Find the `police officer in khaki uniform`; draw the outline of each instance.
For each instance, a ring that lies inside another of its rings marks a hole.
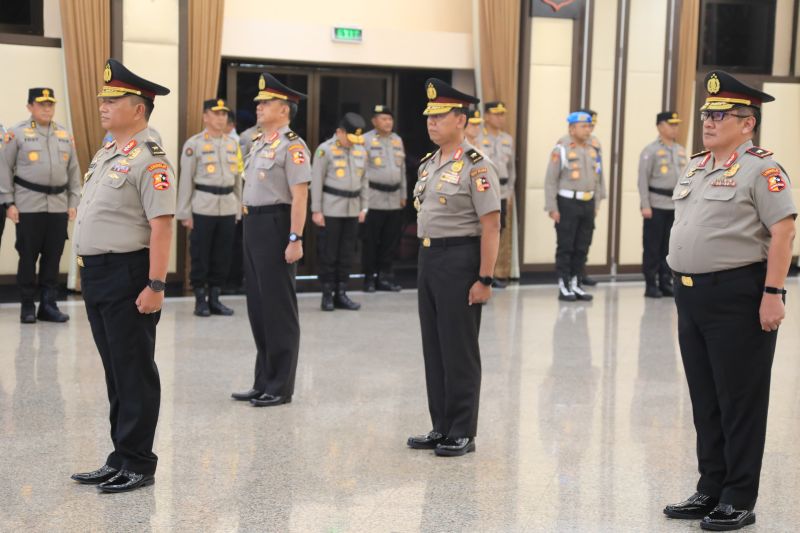
[[[256,97],[258,122],[262,132],[255,140],[245,167],[244,209],[244,258],[248,315],[257,350],[253,387],[248,392],[233,393],[232,398],[260,407],[275,406],[291,402],[294,390],[300,338],[299,316],[295,287],[296,264],[303,256],[303,231],[306,223],[309,184],[311,180],[310,153],[304,140],[290,129],[290,121],[296,116],[299,103],[307,96],[286,86],[267,72],[259,77],[259,91]]]
[[[316,152],[312,166],[312,181],[311,192],[312,220],[319,227],[318,242],[318,255],[320,263],[320,280],[322,284],[322,295],[321,308],[326,311],[337,309],[358,310],[361,305],[352,301],[346,292],[350,271],[355,254],[359,223],[365,222],[369,200],[369,187],[365,170],[368,156],[364,144],[364,134],[365,122],[359,114],[345,113],[333,137],[320,145]]]
[[[162,148],[152,138],[147,124],[157,95],[168,95],[168,89],[137,76],[114,59],[109,59],[104,70],[104,85],[98,95],[101,123],[115,139],[96,154],[89,166],[76,222],[73,244],[80,270],[82,291],[93,336],[104,366],[110,411],[111,434],[114,450],[99,470],[72,475],[73,479],[81,483],[97,485],[103,492],[124,492],[154,483],[157,459],[152,449],[160,405],[160,382],[155,360],[156,327],[164,300],[165,281],[172,247],[172,226],[176,203],[176,184],[173,169]]]
[[[418,212],[418,233],[421,243],[418,259],[418,297],[429,410],[434,427],[428,434],[409,437],[407,443],[410,448],[434,450],[439,456],[461,456],[475,450],[481,378],[481,360],[478,340],[482,305],[491,298],[492,277],[499,248],[500,220],[500,187],[496,169],[483,155],[465,140],[464,131],[471,104],[477,104],[479,99],[456,90],[441,80],[431,78],[426,83],[428,103],[424,113],[430,138],[440,149],[422,159],[414,192],[414,205]]]
[[[405,151],[402,139],[393,131],[394,119],[391,109],[385,105],[375,105],[372,119],[373,129],[364,134],[364,144],[368,154],[366,175],[369,185],[369,206],[364,225],[365,235],[363,249],[362,266],[365,274],[364,287],[365,292],[385,291],[396,292],[401,290],[401,286],[393,282],[392,264],[402,233],[402,222],[407,193]]]
[[[591,116],[583,112],[573,112],[568,117],[569,135],[560,139],[553,150],[545,178],[545,209],[555,222],[557,240],[556,259],[556,268],[559,280],[559,299],[564,301],[591,300],[592,296],[583,289],[581,276],[584,268],[595,225],[595,218],[600,202],[605,196],[597,150],[591,144]]]
[[[674,220],[674,203],[671,199],[675,186],[687,163],[685,148],[677,143],[678,127],[681,121],[676,113],[668,110],[657,114],[656,123],[659,135],[657,139],[645,147],[640,155],[638,179],[641,212],[643,217],[643,261],[642,266],[646,284],[645,297],[658,298],[664,296],[673,296],[672,275],[666,262],[670,230]]]
[[[22,323],[33,323],[39,320],[65,323],[69,317],[60,311],[56,305],[59,265],[67,234],[67,221],[75,218],[81,184],[77,158],[72,137],[69,131],[52,120],[55,110],[56,98],[51,88],[33,88],[29,90],[27,107],[31,114],[29,119],[18,124],[12,129],[13,137],[4,149],[4,159],[14,182],[13,197],[7,208],[7,217],[17,224],[17,238],[16,247],[19,253],[17,277],[22,302],[20,319]],[[40,305],[37,314],[34,302],[37,285],[41,288]],[[38,281],[36,270],[37,260],[39,264]]]
[[[177,215],[183,226],[191,230],[190,237],[191,271],[190,277],[195,296],[194,315],[206,317],[212,314],[230,316],[235,312],[219,301],[222,287],[229,273],[237,222],[241,216],[241,191],[242,187],[239,145],[235,140],[224,133],[229,109],[223,99],[212,99],[204,101],[203,112],[204,131],[188,139],[184,145],[181,160]]]
[[[674,273],[680,349],[691,398],[697,438],[696,449],[700,475],[695,494],[683,502],[665,507],[664,513],[674,518],[701,519],[702,529],[733,530],[754,523],[768,412],[771,369],[779,327],[784,319],[784,282],[790,266],[797,211],[793,201],[789,178],[769,150],[753,146],[752,138],[759,128],[761,104],[775,100],[772,96],[748,86],[723,71],[711,71],[704,79],[708,95],[701,109],[703,144],[707,150],[693,156],[674,191],[675,219],[670,238],[668,262]]]
[[[578,109],[579,112],[584,112],[590,115],[592,120],[590,128],[591,132],[590,140],[589,142],[596,152],[596,163],[600,171],[600,178],[602,183],[604,183],[604,168],[602,154],[602,147],[598,137],[594,134],[598,121],[598,113],[592,109],[586,108]],[[586,274],[585,265],[581,277],[581,284],[584,286],[596,286],[598,282]]]

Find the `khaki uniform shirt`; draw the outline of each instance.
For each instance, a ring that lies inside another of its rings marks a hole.
[[[441,160],[441,154],[438,150],[422,159],[418,172],[418,181],[414,189],[414,205],[418,212],[418,238],[436,238],[480,236],[482,232],[480,217],[500,209],[500,187],[496,167],[471,145],[465,139],[453,155],[446,161]]]
[[[11,202],[13,199],[13,185],[11,178],[10,171],[4,157],[4,147],[11,139],[11,134],[0,123],[0,204],[5,204]]]
[[[580,146],[568,135],[560,139],[552,151],[545,178],[545,211],[549,212],[558,211],[557,200],[559,190],[594,192],[595,206],[599,207],[600,202],[605,196],[599,149],[590,143]]]
[[[487,155],[498,170],[501,187],[501,199],[508,199],[513,193],[516,180],[515,149],[512,136],[505,132],[501,131],[496,135],[489,132],[488,128],[484,127],[479,135],[478,141],[482,152]]]
[[[733,269],[766,260],[771,239],[770,227],[789,216],[795,217],[797,213],[792,197],[790,182],[782,168],[771,156],[771,152],[754,147],[749,140],[737,148],[728,160],[715,165],[713,154],[704,152],[693,158],[679,181],[672,198],[675,202],[675,220],[671,231],[667,261],[672,270],[680,273],[697,274]]]
[[[162,216],[174,214],[176,205],[176,182],[174,172],[162,149],[149,135],[149,131],[146,127],[124,146],[111,142],[96,154],[89,166],[74,228],[73,245],[77,255],[90,255],[133,252],[149,247],[151,230],[149,220]]]
[[[80,198],[81,178],[73,140],[70,132],[55,122],[51,122],[50,127],[42,128],[31,119],[19,123],[11,130],[15,137],[4,147],[4,158],[10,174],[41,186],[67,186],[67,190],[59,194],[47,194],[30,190],[16,183],[13,188],[14,202],[19,211],[25,213],[39,212],[62,213],[68,209],[77,207]]]
[[[251,155],[245,164],[245,182],[243,200],[244,206],[256,206],[292,203],[292,186],[311,182],[310,153],[305,141],[295,134],[288,126],[284,126],[268,137],[262,134],[256,139],[252,146]]]
[[[240,147],[232,138],[225,134],[215,138],[204,131],[188,139],[184,145],[180,165],[180,179],[178,185],[178,200],[176,217],[180,220],[189,219],[194,214],[210,216],[240,216],[242,185],[240,162]],[[233,192],[223,195],[197,190],[195,185],[202,185],[218,187],[233,187]]]
[[[674,209],[674,203],[671,198],[673,190],[677,183],[688,162],[685,148],[674,142],[671,146],[663,143],[660,138],[645,147],[640,156],[638,175],[638,185],[640,196],[640,208]],[[650,191],[650,187],[671,191],[669,195],[660,194]]]
[[[312,165],[312,177],[311,198],[312,212],[322,212],[324,216],[341,217],[357,217],[361,211],[368,208],[369,189],[365,170],[367,155],[364,145],[354,145],[349,148],[342,147],[335,136],[320,145],[317,150]],[[329,187],[343,191],[360,194],[354,197],[345,197],[322,191],[324,187]]]
[[[239,142],[243,159],[246,162],[251,150],[254,140],[257,139],[261,132],[261,128],[257,124],[243,131],[239,136]]]
[[[401,201],[406,198],[407,190],[405,152],[402,140],[395,132],[387,136],[380,136],[376,130],[371,130],[364,135],[365,147],[368,153],[368,160],[366,170],[367,180],[371,183],[400,187],[394,192],[383,191],[369,187],[369,203],[370,209],[388,210],[401,210]]]

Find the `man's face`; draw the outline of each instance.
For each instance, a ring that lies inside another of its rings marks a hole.
[[[457,142],[465,126],[467,117],[462,114],[451,111],[447,113],[436,115],[429,115],[427,118],[427,127],[429,136],[432,142],[440,146],[452,142]]]
[[[734,109],[726,111],[711,111],[708,118],[703,123],[703,146],[710,151],[719,148],[727,148],[733,145],[739,145],[752,135],[755,124],[755,117],[751,116],[751,112],[743,109]],[[721,118],[721,120],[715,120],[711,118]]]
[[[391,133],[393,129],[394,125],[394,121],[392,115],[383,113],[373,116],[372,121],[373,127],[380,133],[385,135]]]
[[[581,123],[571,124],[569,127],[569,134],[580,142],[585,143],[590,139],[592,132],[592,125],[588,123],[582,122]]]
[[[661,121],[657,126],[658,132],[661,137],[670,141],[675,142],[677,139],[679,128],[679,124],[671,124],[665,121]]]
[[[35,102],[35,101],[27,105],[27,107],[34,121],[40,124],[48,124],[52,121],[55,111],[55,103],[47,101],[43,102]]]
[[[138,116],[143,116],[144,110],[144,104],[135,102],[133,98],[125,96],[124,97],[104,98],[99,98],[99,108],[101,125],[106,130],[115,131],[129,127],[136,121]]]
[[[203,122],[205,127],[210,131],[216,133],[220,133],[224,130],[228,117],[227,111],[223,110],[215,111],[209,109],[203,112]]]
[[[468,122],[465,128],[465,135],[470,139],[474,139],[478,136],[480,132],[481,126],[480,124],[473,124]]]
[[[273,124],[282,119],[284,114],[283,110],[287,107],[282,102],[276,99],[270,99],[272,100],[259,101],[256,108],[257,123],[262,126]]]
[[[491,128],[500,130],[504,129],[506,122],[506,113],[492,113],[490,112],[485,114],[484,119]]]
[[[335,134],[340,144],[341,145],[346,148],[353,146],[353,143],[348,139],[346,130],[342,128],[337,128]]]

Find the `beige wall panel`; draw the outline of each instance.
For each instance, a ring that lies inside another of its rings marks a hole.
[[[794,0],[777,0],[776,5],[776,15],[774,41],[773,67],[772,74],[776,76],[788,76],[790,72],[791,58],[792,34],[794,4]]]
[[[133,42],[171,44],[177,45],[179,40],[179,0],[123,0],[123,38],[125,42]],[[149,60],[156,62],[162,61],[160,57],[154,56]]]
[[[798,148],[800,144],[800,124],[795,120],[785,120],[785,117],[800,117],[800,84],[764,83],[764,91],[776,97],[775,102],[764,105],[762,109],[762,124],[760,144],[774,152],[776,160],[785,168],[792,182],[793,192],[796,205],[800,208],[800,152]],[[800,238],[796,238],[794,244],[794,255],[800,254]]]
[[[629,72],[656,72],[663,73],[664,65],[664,49],[666,37],[667,0],[629,1],[630,7],[630,16],[628,29],[627,66]]]
[[[795,76],[800,75],[800,38],[798,38],[796,44],[795,62],[794,69]],[[797,27],[800,28],[800,10],[798,10]]]
[[[43,5],[43,28],[45,37],[58,38],[62,38],[62,33],[60,11],[59,0],[44,0]]]
[[[274,0],[226,0],[222,50],[223,56],[323,63],[343,63],[363,65],[384,65],[431,68],[470,69],[474,67],[471,32],[472,24],[470,4],[465,0],[411,0],[400,3],[360,0],[342,0],[338,2],[313,1],[298,17],[298,11]],[[330,39],[333,25],[360,27],[364,31],[362,44],[335,43]],[[444,53],[432,53],[435,49]]]
[[[524,238],[525,263],[555,263],[556,238],[553,221],[548,216],[544,210],[544,195],[542,189],[528,188],[526,192],[526,222]]]
[[[52,87],[59,102],[56,107],[55,121],[69,128],[66,85],[64,74],[63,56],[61,48],[9,45],[0,43],[0,71],[15,74],[4,76],[2,93],[4,98],[0,98],[0,121],[7,129],[30,116],[26,108],[28,88],[38,86]],[[0,247],[0,274],[16,274],[18,256],[14,248],[15,236],[14,224],[7,220]],[[66,273],[69,261],[68,249],[72,242],[68,240],[61,266],[61,271]]]

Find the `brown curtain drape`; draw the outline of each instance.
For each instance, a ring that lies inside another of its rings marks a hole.
[[[220,71],[222,31],[224,8],[224,0],[192,0],[188,3],[188,41],[186,45],[188,50],[188,82],[186,90],[186,129],[183,133],[185,139],[203,129],[201,113],[203,100],[218,97],[217,91]]]
[[[111,23],[110,2],[106,0],[60,0],[63,41],[65,58],[71,122],[80,168],[85,169],[99,147],[105,134],[100,124],[96,95],[102,82],[105,63],[110,54],[110,43]]]
[[[687,125],[693,120],[694,112],[692,108],[692,100],[695,90],[695,83],[697,66],[698,39],[700,8],[700,0],[682,0],[680,14],[678,51],[676,111]],[[687,145],[688,127],[682,127],[679,132],[679,143],[687,147],[691,152],[692,147]]]
[[[516,125],[518,94],[521,0],[480,0],[479,8],[480,48],[480,56],[482,95],[484,101],[503,100],[510,111],[507,115],[507,130],[516,139]],[[506,229],[501,235],[500,247],[495,276],[508,279],[512,274],[511,261],[514,235],[512,219],[515,215],[513,203],[509,203],[506,219]],[[516,146],[518,154],[521,148]]]

